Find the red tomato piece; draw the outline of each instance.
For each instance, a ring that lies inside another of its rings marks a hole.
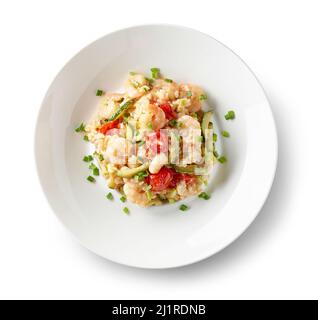
[[[164,111],[166,119],[169,120],[176,119],[177,117],[177,113],[174,111],[169,103],[164,103],[166,104],[162,104],[158,106]]]
[[[99,132],[106,135],[108,130],[110,130],[116,128],[118,129],[119,127],[120,122],[118,118],[117,120],[111,121],[103,125],[99,130]]]
[[[174,175],[174,170],[171,169],[166,167],[163,167],[157,174],[153,174],[149,175],[146,179],[146,183],[150,185],[151,185],[152,189],[151,190],[155,192],[159,192],[164,190],[168,188],[170,185],[173,179]]]
[[[195,183],[197,178],[196,177],[195,175],[179,173],[175,172],[174,175],[173,179],[170,185],[170,187],[175,188],[179,182],[184,181],[187,185]]]

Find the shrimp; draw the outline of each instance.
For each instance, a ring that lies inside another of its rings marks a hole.
[[[178,123],[180,123],[182,129],[201,129],[201,126],[198,120],[188,115],[184,115],[178,119]]]
[[[130,75],[125,84],[125,89],[127,93],[130,98],[138,98],[145,94],[146,92],[150,90],[150,88],[146,79],[143,75],[139,74],[132,74],[134,75]]]
[[[128,200],[139,205],[144,206],[148,206],[150,201],[142,187],[142,183],[135,182],[133,179],[128,180],[124,179],[126,180],[124,185],[123,190]]]
[[[180,87],[180,97],[186,98],[187,97],[190,101],[189,105],[187,106],[187,110],[189,113],[193,113],[198,111],[201,110],[202,106],[201,99],[200,101],[200,96],[204,94],[203,90],[199,87],[194,85],[188,84],[181,84]],[[189,98],[189,93],[191,93],[191,95]]]
[[[126,139],[118,136],[116,135],[112,135],[114,136],[109,136],[105,152],[104,153],[104,159],[113,164],[126,164],[128,155],[128,144]]]
[[[201,146],[201,128],[200,124],[197,120],[190,116],[184,115],[177,120],[181,125],[180,135],[182,136],[183,140],[183,148],[182,153],[183,157],[182,162],[183,165],[194,163],[199,163],[202,161]]]
[[[167,121],[165,115],[164,111],[160,108],[154,105],[150,104],[149,104],[148,108],[143,109],[143,111],[139,118],[138,124],[141,129],[145,129],[149,128],[155,131],[156,131],[164,127]]]

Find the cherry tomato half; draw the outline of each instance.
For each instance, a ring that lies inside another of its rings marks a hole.
[[[107,131],[115,128],[119,128],[120,121],[119,120],[119,119],[116,120],[108,122],[102,126],[99,130],[99,132],[105,135],[107,134]]]
[[[174,170],[171,169],[166,167],[163,167],[157,174],[153,174],[149,175],[146,179],[146,183],[150,185],[151,185],[152,189],[151,190],[155,192],[163,191],[164,190],[168,188],[173,180],[174,174]]]
[[[177,118],[177,113],[174,111],[169,103],[164,103],[166,104],[162,104],[158,106],[164,111],[166,119],[168,120],[172,120]]]

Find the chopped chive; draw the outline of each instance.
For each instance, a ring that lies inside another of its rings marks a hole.
[[[127,197],[123,196],[121,198],[120,196],[120,201],[124,203],[126,202],[126,198]]]
[[[165,82],[169,83],[173,83],[173,80],[171,79],[166,78],[165,81]]]
[[[227,158],[224,156],[222,156],[218,158],[218,161],[223,164],[223,163],[227,162]]]
[[[105,92],[103,90],[99,89],[96,91],[96,96],[100,96],[104,95]]]
[[[144,78],[150,83],[148,84],[153,84],[154,80],[151,78],[146,78],[148,77]]]
[[[128,73],[132,76],[136,75],[136,72],[131,71],[131,72]]]
[[[151,68],[152,78],[157,79],[159,78],[160,69],[158,68]]]
[[[113,200],[114,198],[112,193],[110,191],[106,196],[107,199],[109,200]]]
[[[103,155],[98,153],[95,151],[93,155],[98,158],[99,161],[103,161],[104,159]]]
[[[84,141],[89,141],[89,139],[87,135],[86,134],[83,138]]]
[[[225,115],[225,119],[227,120],[231,120],[235,119],[235,113],[232,109],[231,111],[227,111],[229,112]]]
[[[151,91],[150,90],[150,88],[148,86],[144,86],[142,87],[145,92]]]
[[[91,176],[88,176],[87,179],[89,182],[94,183],[96,182],[95,178]]]
[[[231,137],[230,136],[229,132],[225,131],[222,131],[222,136],[227,138]]]
[[[82,123],[79,125],[80,126],[76,128],[75,131],[75,132],[79,133],[80,132],[84,132],[85,130],[85,125],[86,124]]]
[[[198,197],[205,200],[208,200],[212,197],[210,195],[205,192],[201,192],[203,193],[200,193]]]
[[[93,157],[90,155],[86,156],[84,156],[83,161],[85,162],[89,162],[93,161]]]
[[[187,205],[183,204],[181,205],[180,205],[179,209],[182,211],[187,211],[189,208]]]
[[[134,176],[134,179],[137,181],[142,181],[149,175],[147,171],[142,171],[138,173]]]
[[[201,94],[203,95],[200,95],[199,99],[202,101],[209,99],[208,98],[206,94]]]
[[[127,207],[125,207],[124,206],[123,211],[125,214],[129,214],[130,212],[129,208]]]
[[[140,146],[144,145],[145,143],[144,139],[143,141],[139,141],[138,144]]]
[[[186,106],[187,104],[187,100],[186,99],[182,99],[181,102],[181,103],[182,106]]]
[[[95,176],[99,176],[99,170],[97,167],[93,169],[93,175]]]
[[[186,94],[186,96],[190,98],[191,96],[192,98],[192,92],[191,91],[187,91]]]
[[[218,138],[217,134],[213,133],[213,142],[217,142],[217,138]]]
[[[171,119],[173,120],[170,120],[168,124],[173,127],[178,127],[178,121],[175,119]]]
[[[151,200],[153,195],[151,191],[149,190],[147,190],[146,193],[147,199],[150,200]]]
[[[215,157],[216,158],[220,157],[219,156],[218,152],[215,150],[214,149],[213,154]]]
[[[152,130],[153,129],[153,125],[154,124],[150,123],[148,124],[148,128]]]
[[[139,82],[135,81],[131,80],[133,81],[130,81],[133,87],[136,89],[140,86]]]
[[[95,170],[93,169],[97,168],[95,164],[93,163],[92,162],[89,166],[90,171],[91,170]]]

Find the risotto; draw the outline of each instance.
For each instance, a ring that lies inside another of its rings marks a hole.
[[[84,161],[89,162],[94,176],[101,174],[106,180],[109,188],[115,189],[121,193],[123,203],[126,199],[141,206],[160,205],[166,203],[172,203],[196,195],[208,200],[209,195],[203,191],[212,168],[218,158],[220,162],[225,161],[225,157],[220,158],[215,150],[216,136],[213,132],[213,112],[209,111],[206,95],[200,87],[192,84],[180,83],[161,77],[159,68],[151,68],[151,78],[131,71],[125,83],[125,93],[107,93],[98,89],[96,93],[100,100],[98,109],[86,125],[82,124],[77,130],[84,133],[84,139],[95,145],[95,153],[91,156],[85,156]],[[95,182],[95,177],[89,176],[88,181]],[[180,210],[186,210],[188,206],[182,205]],[[94,164],[94,158],[97,162],[98,166]],[[113,198],[109,193],[108,198]]]

